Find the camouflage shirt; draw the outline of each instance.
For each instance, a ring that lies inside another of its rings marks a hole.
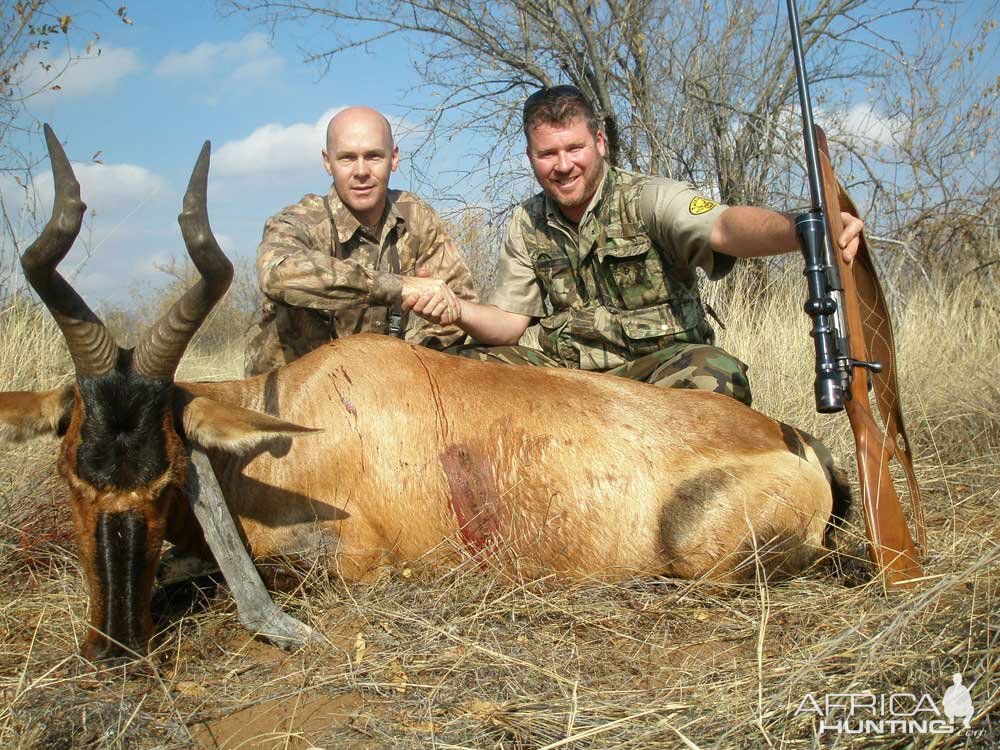
[[[731,269],[734,258],[713,252],[708,239],[715,220],[726,207],[704,197],[686,183],[640,175],[609,167],[578,226],[568,221],[550,198],[541,192],[517,208],[508,227],[498,272],[498,285],[489,301],[502,309],[540,319],[538,338],[541,349],[569,367],[604,371],[677,343],[710,343],[715,336],[706,319],[695,269],[700,267],[712,278],[719,278]]]
[[[400,299],[403,275],[415,276],[418,268],[425,268],[435,277],[445,280],[459,298],[477,300],[471,275],[433,208],[409,192],[389,190],[385,217],[378,238],[356,220],[331,186],[327,196],[330,215],[322,197],[311,193],[267,220],[257,254],[256,265],[260,287],[264,295],[259,333],[252,339],[247,354],[247,374],[258,374],[291,361],[335,338],[360,332],[388,333],[394,306]],[[463,334],[457,327],[433,325],[415,315],[404,316],[406,341],[442,350],[459,340]],[[393,270],[392,243],[398,253],[399,271]]]

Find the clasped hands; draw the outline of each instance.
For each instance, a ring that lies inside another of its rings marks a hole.
[[[401,297],[401,306],[404,311],[411,311],[420,317],[434,324],[448,325],[456,323],[461,319],[462,313],[461,302],[444,280],[432,278],[428,269],[419,268],[416,276],[404,276]]]

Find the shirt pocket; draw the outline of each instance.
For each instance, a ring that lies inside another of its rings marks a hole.
[[[578,367],[578,357],[572,345],[572,341],[567,330],[572,317],[570,310],[564,310],[540,319],[538,340],[542,351],[557,359],[564,367]]]
[[[613,286],[615,295],[621,302],[621,306],[627,310],[636,310],[665,302],[669,296],[659,255],[648,239],[641,240],[608,246],[602,249],[601,256]]]
[[[677,297],[665,303],[634,312],[624,311],[619,312],[619,319],[627,348],[631,353],[639,355],[648,354],[663,348],[677,341],[693,340],[698,338],[704,316],[700,299],[693,297]]]
[[[578,299],[574,272],[568,257],[564,256],[544,257],[533,259],[533,264],[536,274],[541,280],[547,294],[555,310],[559,310],[571,307]]]

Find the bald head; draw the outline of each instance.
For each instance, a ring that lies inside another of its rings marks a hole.
[[[327,127],[326,138],[328,151],[334,151],[336,142],[352,135],[363,133],[369,138],[374,135],[381,139],[386,149],[391,151],[394,145],[390,123],[385,116],[372,108],[358,106],[344,109],[331,118]]]
[[[372,228],[380,225],[386,207],[389,177],[398,165],[398,150],[394,145],[390,124],[382,114],[368,107],[351,107],[341,111],[330,120],[327,129],[327,141],[323,156],[324,166],[333,179],[335,189],[342,202],[361,223]]]

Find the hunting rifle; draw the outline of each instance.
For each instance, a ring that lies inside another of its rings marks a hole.
[[[854,437],[869,555],[886,588],[914,585],[923,574],[917,549],[925,549],[925,526],[910,448],[899,403],[894,340],[890,319],[878,276],[862,232],[856,257],[849,263],[844,260],[837,241],[843,231],[841,210],[858,217],[857,208],[837,181],[832,170],[825,133],[814,125],[795,0],[787,0],[794,63],[801,107],[811,202],[811,210],[796,217],[796,228],[804,257],[808,291],[805,312],[812,317],[816,359],[815,399],[818,413],[835,413],[846,409]],[[918,545],[914,546],[889,470],[889,460],[895,456],[907,481]],[[869,402],[869,382],[885,429],[879,429]]]

